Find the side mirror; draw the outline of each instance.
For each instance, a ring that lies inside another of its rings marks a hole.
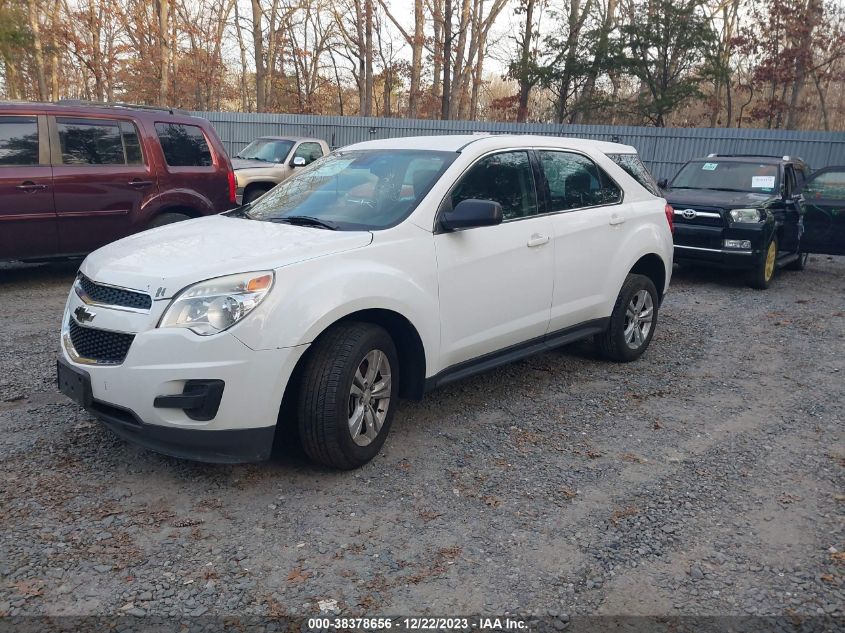
[[[664,178],[659,180],[658,179],[657,186],[661,189],[666,189],[668,186],[668,179]]]
[[[441,218],[440,225],[444,230],[449,231],[477,227],[499,225],[503,220],[502,206],[497,202],[489,200],[468,199],[462,201],[451,210],[444,213]]]
[[[306,161],[304,157],[299,156],[295,157],[294,157],[291,163],[292,167],[299,167],[304,166],[306,165]]]

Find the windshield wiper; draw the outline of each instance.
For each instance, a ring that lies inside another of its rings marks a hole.
[[[340,226],[336,223],[320,219],[312,216],[297,215],[274,218],[270,221],[286,223],[299,226],[311,226],[323,228],[330,230],[338,230]]]

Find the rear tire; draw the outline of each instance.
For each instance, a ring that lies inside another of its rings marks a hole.
[[[150,229],[156,228],[170,224],[186,220],[191,219],[188,215],[182,213],[172,212],[166,212],[157,216],[150,221],[147,228]]]
[[[297,409],[299,436],[304,450],[311,459],[322,464],[344,470],[360,467],[378,454],[390,429],[398,398],[399,370],[398,355],[392,338],[382,327],[366,323],[349,322],[335,325],[320,336],[310,349],[303,370]]]
[[[754,268],[747,276],[747,283],[750,287],[761,290],[768,289],[775,275],[778,246],[778,242],[777,237],[773,237],[767,246]]]
[[[244,195],[243,200],[243,204],[249,204],[253,202],[266,193],[270,190],[270,188],[254,187],[246,191]]]
[[[608,329],[594,338],[597,349],[606,358],[619,362],[630,362],[640,357],[648,347],[653,336],[658,320],[658,293],[651,279],[643,275],[629,273],[620,291],[612,312]]]
[[[791,262],[784,268],[794,271],[802,271],[806,268],[809,257],[809,253],[799,253],[798,259]]]

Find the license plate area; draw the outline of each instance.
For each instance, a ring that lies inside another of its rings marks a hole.
[[[90,377],[88,373],[74,368],[59,360],[57,363],[57,381],[60,392],[67,396],[77,403],[84,407],[90,407],[92,400],[92,393]]]

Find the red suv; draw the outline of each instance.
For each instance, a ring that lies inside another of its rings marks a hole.
[[[31,260],[84,254],[114,240],[142,230],[185,219],[222,212],[235,206],[235,180],[230,161],[210,122],[171,110],[147,107],[66,102],[57,104],[0,103],[0,260]]]

